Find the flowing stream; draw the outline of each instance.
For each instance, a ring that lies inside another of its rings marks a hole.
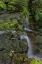
[[[33,51],[31,42],[28,36],[27,35],[23,35],[22,34],[21,39],[26,39],[28,44],[28,54],[27,52],[28,58],[32,58],[33,56]]]
[[[22,34],[21,39],[26,39],[28,44],[28,54],[27,52],[28,58],[32,58],[33,56],[33,51],[31,42],[28,36],[27,35],[23,35]],[[27,15],[26,16],[26,25],[24,29],[24,30],[29,32],[32,31],[29,26],[29,21]]]
[[[31,42],[28,36],[24,36],[24,37],[27,41],[28,45],[28,55],[27,53],[28,57],[28,58],[32,58],[33,56],[33,51]],[[29,21],[27,15],[26,16],[26,23],[25,30],[30,31],[28,32],[32,31],[29,26]]]
[[[40,57],[39,57],[33,53],[33,50],[31,42],[28,36],[26,35],[22,35],[20,39],[26,39],[28,44],[28,53],[27,51],[28,58],[36,58],[41,61],[42,61],[42,58]]]
[[[26,16],[26,24],[24,30],[27,31],[34,31],[30,29],[29,25],[29,21],[27,15]]]
[[[28,53],[27,51],[28,58],[33,58],[31,57],[35,58],[42,59],[42,58],[40,58],[34,55],[33,52],[32,44],[29,37],[28,36],[23,34],[22,36],[21,34],[21,39],[26,39],[28,44]],[[26,16],[26,24],[24,30],[29,32],[33,32],[34,31],[30,29],[29,25],[29,21],[27,15]],[[2,34],[6,33],[6,31],[0,31],[0,34]],[[12,32],[13,32],[13,31],[12,30]]]
[[[29,37],[28,36],[23,34],[20,39],[26,39],[28,44],[28,53],[27,51],[28,58],[36,58],[42,61],[42,58],[38,57],[39,56],[34,55],[33,51],[32,44]],[[26,25],[24,29],[26,31],[30,32],[34,32],[34,31],[30,29],[29,25],[29,21],[27,15],[26,16]]]

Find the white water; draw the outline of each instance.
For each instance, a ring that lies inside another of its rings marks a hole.
[[[33,50],[31,42],[28,36],[26,35],[22,35],[20,39],[26,39],[28,44],[28,53],[27,51],[28,58],[36,58],[40,60],[42,60],[42,58],[38,57],[37,56],[33,54]],[[26,16],[26,25],[24,29],[25,30],[29,32],[35,32],[29,28],[29,21],[27,15]]]
[[[28,54],[27,52],[28,58],[32,58],[33,56],[33,51],[31,42],[28,36],[24,35],[22,35],[21,38],[22,40],[23,38],[27,40],[28,46]],[[25,30],[29,32],[33,32],[32,31],[29,26],[29,22],[27,14],[26,16],[26,25],[24,29]]]
[[[29,28],[29,21],[27,15],[26,16],[26,28],[30,29]]]
[[[26,24],[24,30],[27,31],[32,31],[30,32],[34,31],[30,29],[29,24],[28,16],[26,14]]]
[[[27,35],[23,35],[19,38],[22,39],[26,39],[28,44],[28,53],[27,51],[28,58],[37,58],[37,59],[42,61],[42,58],[37,56],[38,55],[34,55],[33,52],[33,50],[31,42],[28,36]]]
[[[27,52],[28,58],[32,58],[33,56],[33,52],[32,45],[28,36],[24,35],[23,36],[22,34],[21,39],[26,39],[28,44],[28,54]]]

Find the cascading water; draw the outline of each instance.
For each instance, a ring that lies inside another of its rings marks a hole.
[[[26,28],[30,29],[29,28],[29,21],[27,15],[26,16]]]
[[[29,22],[27,14],[26,16],[26,24],[24,30],[27,31],[32,31],[29,26]]]
[[[23,35],[22,34],[21,39],[26,39],[28,44],[28,54],[27,52],[28,58],[32,58],[33,56],[33,51],[31,42],[28,36],[27,35]],[[29,27],[29,21],[27,15],[26,16],[26,25],[24,29],[26,31],[32,31]]]
[[[33,50],[31,42],[28,36],[27,35],[23,35],[19,38],[22,39],[26,39],[28,44],[28,53],[27,51],[28,58],[37,58],[37,59],[42,61],[42,58],[37,56],[33,54]]]
[[[22,39],[26,39],[28,44],[28,53],[27,51],[28,58],[36,58],[42,61],[42,58],[38,57],[37,56],[33,54],[33,50],[31,42],[28,36],[27,35],[23,35],[19,38]],[[26,16],[26,25],[24,29],[26,31],[31,32],[35,32],[29,28],[29,23],[27,15]]]
[[[31,42],[28,36],[27,35],[23,35],[22,34],[21,39],[26,39],[28,44],[28,53],[27,54],[29,58],[32,58],[33,56],[33,51]],[[31,30],[30,30],[28,17],[26,14],[26,24],[24,30],[27,31],[33,31]]]
[[[33,57],[33,51],[31,42],[29,38],[30,37],[24,36],[25,39],[26,37],[28,44],[28,57],[31,58]],[[32,31],[29,26],[29,22],[27,14],[26,16],[26,23],[25,30],[30,31]]]
[[[28,58],[32,58],[33,56],[33,52],[32,45],[28,36],[27,35],[23,35],[22,34],[21,39],[26,39],[28,44],[28,54],[27,52]]]

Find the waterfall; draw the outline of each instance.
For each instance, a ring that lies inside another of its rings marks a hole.
[[[24,35],[21,35],[20,39],[26,39],[28,44],[28,53],[27,51],[28,58],[37,58],[38,60],[42,60],[42,58],[39,57],[33,54],[33,50],[31,42],[28,36],[23,34]],[[34,32],[34,31],[29,28],[29,21],[27,15],[26,16],[26,25],[24,29],[25,31]]]
[[[23,35],[19,38],[22,39],[26,39],[28,44],[28,53],[27,51],[28,58],[37,58],[37,59],[42,61],[42,58],[35,55],[33,53],[32,45],[30,40],[28,36],[27,35]]]
[[[24,30],[27,31],[32,31],[29,26],[29,20],[27,14],[26,16],[26,24]]]
[[[22,34],[21,39],[26,39],[28,44],[28,54],[27,52],[28,58],[32,58],[33,56],[33,51],[31,42],[28,36],[27,35],[23,35]],[[29,26],[29,20],[27,14],[26,16],[26,24],[24,30],[26,31],[30,31],[28,32],[32,31]]]
[[[22,34],[21,39],[26,39],[28,44],[28,54],[27,52],[28,58],[32,58],[33,56],[33,51],[31,42],[28,36],[24,35],[23,36]]]
[[[29,30],[29,22],[27,14],[26,17],[26,26]]]

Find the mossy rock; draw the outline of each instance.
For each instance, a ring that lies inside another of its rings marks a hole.
[[[15,64],[22,64],[24,62],[24,58],[27,58],[26,54],[17,53],[14,63],[15,61]]]
[[[13,47],[13,48],[16,52],[20,52],[21,53],[22,52],[22,48],[18,45],[20,44],[15,44],[14,42]]]
[[[39,60],[35,58],[32,58],[31,60],[31,64],[42,64],[42,62]]]

